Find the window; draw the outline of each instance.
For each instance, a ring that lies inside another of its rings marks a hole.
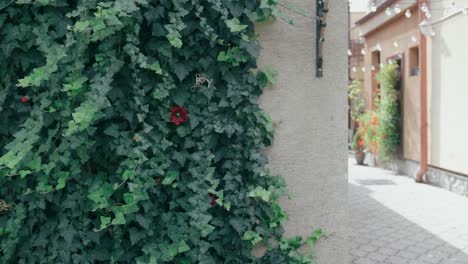
[[[409,49],[409,64],[410,76],[418,76],[419,74],[420,69],[419,64],[419,47],[414,47]]]

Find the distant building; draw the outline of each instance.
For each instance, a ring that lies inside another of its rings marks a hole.
[[[370,109],[373,105],[372,99],[378,85],[375,79],[375,75],[383,65],[390,62],[399,64],[401,79],[398,87],[400,91],[402,148],[400,170],[414,176],[418,170],[420,161],[427,159],[429,169],[426,174],[429,182],[468,196],[468,122],[466,118],[468,110],[468,1],[434,0],[421,1],[395,0],[374,0],[371,4],[372,11],[354,23],[364,39],[364,82],[363,89]],[[428,105],[425,109],[428,118],[423,119],[421,113],[421,102]],[[422,91],[427,93],[427,98],[421,98]],[[421,120],[427,121],[421,124]],[[421,125],[427,125],[427,129]]]
[[[350,21],[349,34],[350,38],[349,47],[349,77],[350,81],[355,80],[363,81],[364,75],[362,69],[364,65],[364,56],[361,52],[364,47],[364,40],[361,36],[359,29],[355,24],[358,20],[365,16],[367,14],[364,12],[350,12]]]

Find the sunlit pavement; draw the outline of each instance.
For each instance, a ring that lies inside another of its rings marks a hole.
[[[376,168],[355,165],[354,160],[349,159],[350,247],[351,260],[353,264],[372,264],[377,263],[408,264],[468,264],[468,198],[456,195],[445,190],[423,184],[418,184],[408,177],[398,176],[391,172]]]

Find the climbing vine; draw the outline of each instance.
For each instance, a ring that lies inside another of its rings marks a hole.
[[[282,226],[288,218],[276,201],[285,194],[285,182],[266,171],[267,157],[264,150],[273,140],[272,122],[256,103],[265,85],[274,81],[271,69],[253,73],[260,50],[253,27],[254,22],[267,20],[278,14],[277,0],[161,0],[157,1],[137,0],[19,0],[2,2],[0,6],[0,115],[0,257],[1,263],[312,263],[311,255],[297,252],[303,244],[313,244],[321,234],[317,232],[307,239],[282,237]],[[252,248],[261,242],[267,245],[267,253],[261,258],[252,257]]]
[[[380,141],[378,152],[379,158],[383,165],[386,165],[397,157],[401,139],[400,124],[400,115],[399,92],[395,89],[398,81],[399,75],[397,68],[397,64],[388,64],[376,75],[376,79],[380,82],[380,99],[376,110],[378,115],[379,123],[377,130]]]

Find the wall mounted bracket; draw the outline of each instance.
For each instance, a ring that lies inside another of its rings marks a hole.
[[[323,45],[325,41],[325,31],[327,24],[327,15],[329,10],[328,5],[329,0],[316,0],[316,77],[320,78],[323,77]]]

